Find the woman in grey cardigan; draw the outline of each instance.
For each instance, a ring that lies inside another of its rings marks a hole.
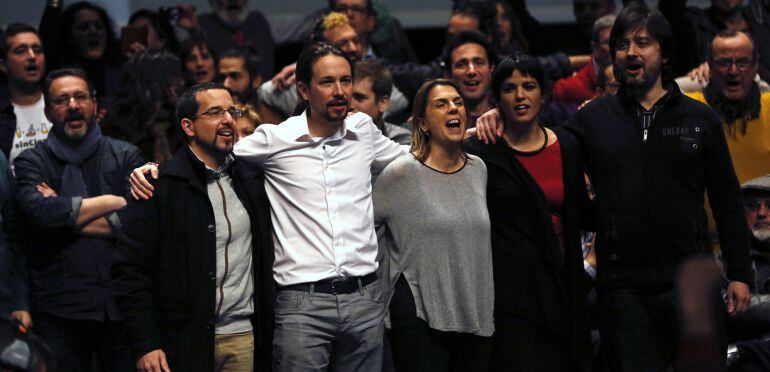
[[[425,82],[415,96],[413,117],[414,125],[411,153],[392,162],[379,177],[374,188],[375,220],[384,224],[386,230],[379,247],[384,253],[382,272],[389,284],[391,335],[394,363],[397,371],[486,370],[491,350],[490,338],[494,331],[493,319],[494,297],[489,219],[486,202],[486,167],[478,157],[463,153],[461,146],[468,116],[457,86],[449,80],[440,79]]]

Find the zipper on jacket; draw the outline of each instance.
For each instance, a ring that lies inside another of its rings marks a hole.
[[[652,120],[653,120],[655,115],[655,111],[642,111],[638,113],[642,120],[642,142],[645,143],[647,142]]]
[[[222,305],[223,307],[224,295],[224,288],[225,282],[227,278],[229,269],[229,261],[228,252],[229,246],[232,236],[232,229],[227,210],[225,194],[220,182],[220,178],[216,178],[216,182],[222,197],[223,212],[228,228],[228,233],[227,238],[225,243],[224,256],[224,271],[223,275],[222,280],[219,287],[220,298],[214,315],[218,318],[220,315]]]

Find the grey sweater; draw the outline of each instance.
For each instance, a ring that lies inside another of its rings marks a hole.
[[[394,161],[382,172],[374,187],[373,197],[375,220],[386,225],[385,236],[380,245],[383,255],[381,274],[388,286],[388,301],[392,295],[396,280],[403,274],[413,292],[418,317],[426,321],[431,328],[442,331],[460,332],[490,337],[494,331],[493,317],[494,297],[490,228],[486,199],[487,170],[485,164],[477,157],[470,154],[465,166],[457,172],[449,174],[436,171],[421,163],[410,153]]]

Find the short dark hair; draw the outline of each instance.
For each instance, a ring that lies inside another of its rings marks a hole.
[[[393,88],[393,81],[392,76],[389,70],[382,61],[376,60],[367,60],[363,61],[357,62],[354,68],[356,79],[363,79],[370,78],[372,82],[372,89],[376,100],[379,100],[386,96],[390,96]]]
[[[345,52],[334,46],[327,43],[315,43],[311,45],[301,53],[297,61],[297,65],[295,73],[297,81],[309,86],[312,76],[312,72],[313,64],[319,59],[328,55],[335,55],[343,58],[351,65],[351,72],[353,75],[353,65]]]
[[[53,82],[57,79],[71,76],[79,78],[85,81],[90,95],[92,99],[95,99],[97,94],[93,83],[84,70],[77,68],[63,68],[49,72],[43,82],[43,87],[44,101],[46,106],[50,106],[50,94],[49,89]]]
[[[36,35],[40,38],[39,34],[35,28],[29,24],[17,22],[10,24],[2,34],[2,37],[0,37],[0,58],[7,59],[7,54],[10,50],[10,45],[7,40],[21,33],[32,33]],[[41,42],[42,45],[42,39]]]
[[[633,2],[622,9],[618,15],[613,25],[610,35],[609,44],[611,57],[614,61],[617,50],[618,42],[623,38],[626,33],[642,27],[645,27],[650,36],[660,44],[662,57],[667,62],[663,62],[662,71],[663,78],[670,78],[672,75],[671,67],[674,63],[674,38],[673,29],[662,13],[656,9],[649,8],[645,3]]]
[[[707,49],[707,60],[712,60],[713,56],[713,47],[714,41],[719,38],[732,38],[737,36],[741,34],[745,35],[749,40],[751,44],[752,50],[752,56],[755,60],[755,62],[758,61],[760,56],[753,38],[750,34],[744,31],[728,29],[726,29],[717,33],[712,40]]]
[[[497,64],[498,60],[498,56],[492,45],[486,37],[477,31],[464,31],[455,35],[450,36],[444,49],[443,63],[447,72],[450,73],[452,68],[452,52],[459,47],[466,44],[477,44],[483,47],[487,55],[488,62],[493,66]]]
[[[475,18],[478,21],[479,31],[486,36],[494,38],[497,38],[496,23],[496,8],[493,2],[474,0],[453,0],[453,3],[451,15],[463,15]]]
[[[365,0],[365,8],[368,15],[377,15],[374,5],[372,0]],[[334,11],[336,7],[336,1],[338,0],[328,0],[328,9],[332,11]]]
[[[491,82],[491,87],[493,95],[498,102],[499,100],[503,82],[507,79],[517,70],[523,75],[531,77],[537,81],[542,93],[546,97],[550,97],[550,83],[546,78],[542,66],[536,58],[528,55],[516,53],[513,56],[504,58],[496,67],[492,75]]]
[[[178,98],[175,109],[176,122],[177,124],[181,123],[181,120],[186,118],[191,119],[196,116],[200,105],[197,99],[197,95],[199,92],[211,90],[228,90],[220,82],[208,82],[195,85],[185,90],[179,98]]]
[[[258,61],[258,56],[257,56],[245,49],[241,48],[234,49],[230,49],[226,51],[219,57],[219,61],[220,61],[226,58],[237,58],[242,60],[244,64],[244,68],[249,74],[249,79],[253,79],[259,74]]]

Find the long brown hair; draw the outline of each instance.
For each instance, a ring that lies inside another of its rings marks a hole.
[[[430,142],[430,138],[429,134],[422,130],[419,125],[420,121],[425,119],[425,115],[428,103],[428,99],[431,91],[438,86],[452,86],[459,94],[460,90],[454,81],[447,79],[441,78],[427,81],[420,87],[415,96],[413,103],[413,111],[412,118],[414,127],[412,132],[411,151],[419,161],[424,162],[427,158],[429,154]],[[468,119],[466,116],[466,124]]]

